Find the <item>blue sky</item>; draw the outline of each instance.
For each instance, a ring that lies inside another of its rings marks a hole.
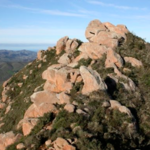
[[[76,38],[86,41],[84,34],[86,28],[89,22],[94,19],[98,19],[102,22],[110,22],[115,25],[120,24],[125,24],[130,31],[141,37],[146,39],[146,41],[150,42],[150,0],[127,0],[123,1],[117,0],[116,1],[112,0],[0,0],[0,43],[34,43],[43,44],[47,43],[50,44],[54,44],[62,37],[67,35],[71,38]]]

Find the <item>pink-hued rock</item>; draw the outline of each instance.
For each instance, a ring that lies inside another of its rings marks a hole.
[[[22,126],[22,131],[24,136],[28,135],[29,133],[30,135],[31,130],[34,128],[38,121],[39,120],[35,118],[31,119],[33,118],[29,119],[24,119]]]
[[[50,103],[54,104],[59,103],[59,102],[58,98],[57,98],[55,93],[50,92],[46,91],[38,91],[40,92],[36,92],[31,95],[31,97],[30,97],[32,102],[37,106],[41,104],[42,103]]]
[[[66,104],[64,107],[64,109],[70,113],[74,112],[75,108],[75,106],[71,104]]]
[[[111,30],[109,31],[114,31],[115,27],[115,25],[114,25],[109,22],[104,22],[103,25],[105,25],[107,29]]]
[[[58,137],[53,143],[54,149],[57,150],[76,150],[76,148],[69,144],[65,139]]]
[[[23,75],[23,79],[25,80],[29,77],[27,75]]]
[[[88,59],[89,58],[87,54],[85,53],[80,53],[79,56],[78,56],[72,61],[74,62],[78,62],[82,59]]]
[[[106,47],[114,49],[115,48],[121,43],[119,42],[123,42],[126,38],[126,34],[128,31],[126,27],[122,25],[115,26],[108,22],[106,23],[102,23],[98,20],[95,20],[91,21],[86,29],[85,34],[86,38],[91,42],[97,43],[97,44],[101,45],[105,45]]]
[[[10,89],[10,88],[8,84],[11,79],[10,77],[9,79],[4,82],[2,86],[3,88],[3,89],[2,93],[0,93],[2,96],[2,102],[6,102],[7,101],[9,97],[8,97],[7,93]]]
[[[43,79],[46,79],[47,81],[44,86],[44,90],[45,90],[58,93],[61,92],[66,91],[70,92],[70,91],[72,88],[72,83],[69,81],[68,76],[70,72],[68,72],[68,69],[64,67],[65,68],[58,69],[60,70],[55,69],[51,69],[49,68],[48,70],[44,71],[42,75]]]
[[[53,47],[49,47],[48,46],[47,51],[50,51],[56,48]]]
[[[5,103],[0,103],[0,109],[2,109],[7,105]]]
[[[6,150],[7,146],[8,146],[16,142],[20,137],[19,133],[18,135],[16,135],[11,131],[3,134],[0,134],[0,150]]]
[[[92,36],[90,39],[90,41],[96,43],[100,45],[104,45],[109,48],[114,48],[118,46],[118,37],[119,37],[117,33],[104,31],[100,31],[102,32],[97,33],[97,35]]]
[[[65,51],[67,40],[68,42],[69,38],[70,37],[66,36],[57,41],[56,48],[56,54],[60,54],[64,49]]]
[[[45,144],[47,147],[50,146],[51,142],[52,143],[51,139],[50,139],[46,141]]]
[[[65,145],[63,148],[63,150],[76,150],[76,148],[71,145]]]
[[[56,113],[57,111],[56,107],[52,104],[50,103],[41,103],[41,104],[37,106],[38,105],[33,104],[28,108],[24,115],[24,119],[29,118],[33,118],[42,117],[45,113],[52,112]]]
[[[90,42],[91,40],[91,38],[96,35],[98,35],[98,33],[102,31],[106,31],[108,29],[98,20],[94,20],[89,23],[87,29],[86,27],[85,36]]]
[[[80,73],[83,79],[84,85],[82,90],[82,94],[88,95],[89,94],[94,91],[101,90],[106,90],[107,88],[106,84],[103,82],[99,74],[95,71],[84,66],[81,66],[80,69]]]
[[[73,62],[69,64],[66,66],[73,68],[77,66],[78,64],[78,62]]]
[[[21,125],[22,126],[22,130],[24,135],[28,135],[37,123],[38,119],[38,117],[42,117],[44,114],[49,112],[58,113],[57,109],[53,104],[59,103],[59,99],[57,98],[55,93],[53,93],[46,91],[41,91],[37,92],[31,95],[31,100],[33,103],[26,111],[24,115],[24,116],[23,120],[20,121],[17,127],[18,129]]]
[[[80,73],[78,69],[72,69],[72,71],[70,73],[70,79],[71,83],[75,83],[77,79],[80,75]]]
[[[2,87],[5,88],[8,84],[11,78],[7,79],[9,80],[4,81]]]
[[[24,135],[28,135],[37,123],[38,119],[38,117],[42,117],[45,113],[52,112],[57,113],[57,109],[56,108],[53,104],[49,103],[41,103],[41,104],[37,106],[38,105],[33,104],[28,108],[24,115],[24,117],[22,125],[22,130]]]
[[[110,48],[107,52],[107,58],[105,62],[105,66],[106,68],[110,68],[114,66],[114,63],[118,68],[119,66],[119,68],[123,66],[123,58],[122,60],[121,56],[111,49]]]
[[[58,41],[56,47],[56,54],[60,54],[63,50],[67,53],[72,53],[76,50],[79,45],[77,39],[70,39],[68,38],[70,37],[66,36],[64,37],[59,40]]]
[[[70,104],[70,96],[65,93],[66,92],[62,92],[58,94],[56,94],[56,96],[59,100],[59,104]]]
[[[73,59],[71,55],[67,53],[64,54],[59,58],[58,63],[66,65],[70,63],[71,63],[72,59]]]
[[[77,39],[70,39],[66,42],[66,46],[65,51],[68,53],[73,53],[75,51],[79,44],[78,43],[76,40]]]
[[[92,43],[86,42],[88,43],[81,43],[83,44],[79,47],[79,51],[81,51],[83,53],[87,54],[89,58],[94,59],[98,59],[103,57],[103,55],[107,53],[107,48],[104,46],[100,45],[96,43]]]
[[[110,108],[113,109],[118,109],[121,113],[125,113],[129,115],[131,117],[133,117],[131,111],[126,107],[121,105],[118,101],[114,100],[110,100],[110,106],[111,104]]]
[[[26,146],[22,143],[18,143],[20,144],[17,144],[16,149],[24,149],[25,147]]]
[[[37,58],[38,60],[42,60],[43,58],[43,56],[45,52],[44,50],[39,50],[37,53]]]
[[[18,83],[18,86],[21,87],[22,87],[23,83]]]
[[[135,83],[128,77],[124,75],[120,72],[116,66],[114,66],[114,71],[117,75],[118,80],[120,78],[121,78],[127,81],[125,82],[127,83],[125,83],[121,81],[121,84],[122,82],[126,90],[131,91],[135,91],[136,89]]]
[[[112,24],[108,22],[104,22],[106,23],[102,23],[109,29],[110,32],[114,32],[118,34],[118,37],[122,37],[121,36],[125,39],[126,39],[126,34],[129,32],[126,26],[122,25],[119,25],[115,26]]]
[[[129,57],[124,57],[125,62],[130,63],[132,63],[130,64],[134,67],[142,67],[143,66],[142,62],[136,59],[137,58]]]
[[[11,105],[9,105],[6,107],[5,114],[6,114],[10,111],[11,107]]]
[[[76,39],[72,42],[71,47],[72,52],[74,52],[76,50],[79,45],[79,44],[76,40]],[[67,51],[67,50],[66,49],[66,51]]]
[[[130,32],[129,31],[125,25],[117,25],[117,29],[118,27],[122,32],[126,33]]]
[[[81,82],[83,81],[81,80],[83,80],[81,76],[78,76],[76,80],[76,83]]]
[[[61,64],[55,64],[51,65],[51,66],[47,68],[47,70],[52,69],[60,69],[66,66],[67,65]],[[43,76],[42,77],[44,80]],[[43,75],[43,74],[42,73],[42,75]]]
[[[6,102],[7,101],[9,97],[8,98],[7,92],[11,89],[9,88],[11,87],[7,86],[3,88],[2,95],[2,102]]]

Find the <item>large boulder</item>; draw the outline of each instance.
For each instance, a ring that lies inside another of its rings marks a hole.
[[[118,46],[122,41],[123,43],[126,38],[126,34],[128,31],[126,27],[122,25],[115,26],[107,22],[108,23],[102,23],[98,20],[94,20],[92,21],[91,21],[86,29],[85,34],[86,38],[91,42],[97,43],[97,44],[101,45],[105,45],[105,46],[113,49]]]
[[[65,139],[58,137],[53,143],[53,145],[55,149],[56,150],[76,150],[76,148],[69,144]]]
[[[46,113],[50,112],[57,113],[57,109],[56,108],[53,104],[49,103],[41,103],[40,105],[32,104],[27,110],[24,115],[24,118],[22,122],[23,122],[22,125],[22,130],[24,135],[28,135],[37,123],[38,121],[38,117],[41,117]]]
[[[46,91],[40,91],[38,92],[37,92],[31,95],[31,100],[33,103],[26,111],[24,115],[24,117],[22,121],[20,123],[22,127],[22,130],[24,135],[28,135],[37,123],[38,122],[38,118],[43,116],[46,113],[51,112],[56,113],[58,112],[56,108],[53,104],[55,104],[59,103],[59,99],[57,97],[55,93],[53,93]]]
[[[62,92],[58,94],[56,94],[56,96],[59,100],[59,104],[70,104],[70,96],[65,93],[66,92]]]
[[[80,69],[80,73],[83,79],[84,85],[82,90],[82,94],[88,95],[89,94],[94,91],[101,90],[106,90],[107,88],[106,84],[104,83],[99,74],[95,71],[84,66],[81,66]]]
[[[69,39],[66,44],[65,52],[66,51],[68,53],[73,53],[75,51],[79,44],[78,43],[76,39]]]
[[[44,86],[44,90],[46,90],[52,92],[58,93],[63,92],[67,92],[69,93],[72,88],[73,84],[74,83],[75,83],[80,75],[80,73],[78,69],[73,69],[70,67],[61,67],[60,65],[54,66],[56,67],[52,66],[54,67],[49,67],[48,69],[44,71],[42,75],[43,79],[47,80],[46,81],[45,85]]]
[[[87,42],[85,43],[81,43],[83,44],[79,47],[79,51],[81,51],[83,53],[87,54],[89,58],[94,59],[98,59],[103,57],[103,55],[107,53],[107,48],[104,46],[100,45],[96,43],[91,43]]]
[[[110,49],[107,51],[107,58],[105,62],[105,66],[106,68],[110,68],[114,66],[114,63],[118,68],[119,66],[119,68],[123,66],[123,60],[120,55],[115,52],[114,50]]]
[[[63,50],[67,53],[72,53],[76,50],[79,45],[78,41],[76,40],[78,39],[70,39],[68,38],[70,37],[66,36],[64,37],[59,40],[58,41],[56,45],[56,54],[60,54]]]
[[[118,37],[117,33],[111,32],[102,31],[98,33],[97,36],[94,36],[90,39],[91,41],[96,43],[100,45],[104,45],[109,48],[114,48],[118,46]]]
[[[64,54],[59,58],[58,63],[66,65],[70,63],[71,63],[71,62],[73,58],[71,54],[66,53]]]
[[[56,48],[56,54],[60,54],[64,49],[65,51],[66,44],[69,39],[69,38],[70,37],[66,36],[57,41]]]
[[[40,119],[34,118],[27,118],[29,119],[24,119],[22,125],[22,131],[24,136],[27,136],[29,133],[30,135],[30,133],[35,126],[36,124],[37,126],[37,124],[39,120]]]
[[[126,26],[124,25],[118,25],[116,26],[108,22],[104,22],[106,23],[103,23],[109,30],[110,31],[118,34],[119,37],[119,35],[122,36],[125,40],[126,38],[126,34],[129,32]]]
[[[124,57],[125,62],[129,63],[134,67],[142,67],[143,66],[142,62],[136,59],[137,58],[129,57]]]
[[[86,38],[90,41],[92,40],[90,39],[96,35],[98,35],[98,33],[102,31],[106,31],[108,29],[98,20],[95,20],[91,21],[86,29],[85,34]]]
[[[70,73],[71,72],[68,72],[67,68],[64,67],[60,69],[53,69],[49,68],[43,72],[42,77],[47,80],[44,86],[44,89],[51,92],[55,92],[57,93],[65,91],[71,92],[70,91],[72,88],[72,84],[69,80],[68,78]]]
[[[30,98],[31,98],[31,100],[35,105],[36,103],[36,106],[40,105],[42,103],[50,103],[54,104],[59,103],[59,102],[58,98],[57,98],[55,93],[50,92],[46,91],[38,91],[40,92],[36,92],[32,94]]]

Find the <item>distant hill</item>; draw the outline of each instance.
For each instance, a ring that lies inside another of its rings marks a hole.
[[[6,80],[12,76],[13,74],[17,72],[21,69],[29,62],[35,59],[36,57],[36,52],[24,50],[17,51],[7,50],[0,50],[0,84],[1,84]]]
[[[36,58],[36,52],[32,51],[24,50],[17,51],[9,50],[0,50],[0,62],[15,62],[13,61],[17,62],[15,61],[20,62],[18,61],[24,62],[28,62]]]

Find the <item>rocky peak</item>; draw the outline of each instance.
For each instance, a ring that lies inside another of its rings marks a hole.
[[[11,134],[8,138],[8,140],[13,137],[11,142],[4,145],[3,141],[0,144],[5,149],[9,145],[8,149],[14,148],[35,149],[46,150],[51,149],[66,150],[85,149],[88,147],[91,149],[99,149],[102,147],[105,149],[126,149],[127,147],[134,148],[139,148],[140,142],[144,143],[141,147],[148,143],[141,142],[141,133],[138,130],[139,116],[142,112],[139,106],[143,100],[148,101],[147,97],[142,97],[142,88],[136,81],[141,68],[143,71],[146,63],[143,59],[139,60],[128,53],[128,48],[134,43],[129,43],[129,39],[130,31],[123,25],[114,25],[108,22],[103,23],[98,20],[92,20],[86,28],[85,35],[89,42],[82,42],[77,39],[70,39],[66,36],[57,41],[56,47],[50,47],[46,50],[40,50],[37,54],[37,59],[26,66],[26,67],[3,84],[1,103],[2,114],[0,120],[0,132],[6,132],[1,134],[0,139],[1,142],[3,136]],[[16,138],[18,132],[22,134],[23,140]],[[138,82],[143,84],[143,78]],[[138,38],[134,35],[134,42]],[[148,132],[143,129],[145,135]],[[140,53],[142,52],[137,50],[135,51]],[[147,136],[143,137],[147,140]],[[133,72],[134,69],[137,73]],[[148,81],[148,87],[150,85]],[[10,124],[10,126],[5,125]]]
[[[96,43],[100,45],[104,45],[109,48],[113,48],[112,49],[121,44],[123,43],[126,38],[126,34],[129,32],[127,28],[123,25],[119,25],[115,26],[112,24],[108,22],[106,23],[102,23],[98,20],[94,20],[92,21],[91,21],[86,29],[85,34],[86,38],[91,42],[92,42]]]

